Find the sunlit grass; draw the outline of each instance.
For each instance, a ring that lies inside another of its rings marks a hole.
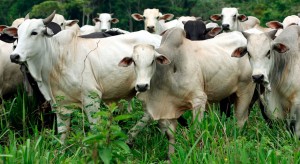
[[[115,108],[110,115],[109,108],[103,106],[100,111],[109,112],[101,114],[106,116],[111,115],[111,117],[101,119],[108,120],[124,115],[124,117],[118,117],[125,120],[99,122],[99,128],[94,132],[89,131],[88,124],[82,125],[82,114],[80,110],[76,111],[72,116],[72,132],[66,144],[61,145],[55,132],[54,128],[40,130],[29,115],[30,111],[28,103],[30,101],[26,95],[21,92],[15,98],[4,102],[0,120],[1,131],[0,132],[0,163],[85,163],[100,160],[102,155],[100,154],[103,149],[103,145],[122,145],[126,138],[123,134],[126,134],[131,127],[142,117],[143,113],[140,102],[136,100],[131,102],[134,110],[128,118],[126,111]],[[271,128],[266,124],[262,117],[259,109],[255,106],[252,110],[248,121],[242,130],[236,126],[236,121],[233,116],[227,119],[220,116],[219,111],[216,107],[205,113],[204,119],[200,122],[191,123],[191,112],[184,113],[184,117],[188,119],[189,127],[178,127],[176,133],[175,154],[172,155],[171,162],[180,164],[185,163],[296,163],[300,163],[299,140],[290,133],[286,127],[285,123],[279,121],[272,123]],[[161,134],[156,121],[154,121],[141,130],[132,147],[128,153],[121,148],[116,149],[113,146],[112,152],[114,163],[166,163],[168,145],[168,141],[165,135]],[[97,134],[107,134],[119,136],[107,144],[106,140],[97,139]],[[105,133],[103,129],[106,125],[110,125],[116,131],[120,130],[120,133]],[[83,132],[82,127],[85,127],[85,133]],[[116,160],[117,157],[121,159]]]

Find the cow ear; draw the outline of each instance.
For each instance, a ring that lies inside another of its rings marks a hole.
[[[212,29],[208,31],[207,35],[211,37],[215,37],[217,35],[222,32],[222,28],[220,27],[216,27],[212,28]]]
[[[238,17],[237,17],[240,22],[243,22],[248,20],[248,17],[247,16],[243,14],[239,14]]]
[[[266,26],[273,29],[283,29],[283,24],[277,21],[270,21],[266,23]]]
[[[144,20],[144,16],[140,15],[142,14],[135,13],[130,16],[137,21],[141,21]]]
[[[210,20],[215,21],[213,22],[219,21],[223,20],[222,19],[221,15],[219,14],[215,14],[210,16]]]
[[[170,20],[175,16],[172,14],[165,14],[161,16],[160,16],[159,20]]]
[[[74,20],[67,20],[66,22],[66,26],[69,26],[70,27],[78,23],[80,21],[76,19]]]
[[[112,24],[113,22],[114,24],[119,22],[120,21],[116,18],[112,18],[111,20]]]
[[[8,26],[4,25],[0,25],[0,33],[2,33],[2,31],[6,28],[8,28]]]
[[[269,36],[273,41],[276,37],[277,30],[273,30],[271,31],[270,31],[266,33],[268,37]]]
[[[156,52],[155,54],[156,56],[156,62],[160,63],[158,64],[167,65],[171,63],[171,62],[167,57]]]
[[[14,27],[10,27],[3,29],[2,33],[3,32],[5,34],[9,35],[9,36],[14,38],[18,38],[18,34],[17,33],[18,29]]]
[[[279,53],[284,53],[288,51],[289,49],[285,44],[279,43],[274,43],[272,47],[272,49],[273,49]]]
[[[133,61],[134,60],[130,57],[126,57],[124,58],[119,62],[118,66],[123,67],[127,67],[131,65]]]
[[[98,18],[93,18],[93,23],[96,24],[98,22],[100,22],[100,19]]]
[[[245,47],[240,47],[236,49],[235,49],[231,55],[231,57],[235,57],[239,58],[244,56],[247,52],[247,48]]]
[[[0,36],[0,40],[7,43],[12,43],[16,41],[14,40],[16,40],[18,36],[17,35],[17,28],[13,27],[11,27],[3,29],[2,34]]]

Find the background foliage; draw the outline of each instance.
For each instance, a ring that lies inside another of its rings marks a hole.
[[[91,24],[94,17],[97,17],[97,13],[114,13],[114,17],[118,18],[121,21],[116,25],[120,28],[131,31],[139,30],[143,28],[142,23],[133,20],[130,15],[133,13],[142,13],[145,8],[158,8],[163,13],[171,13],[176,16],[190,15],[202,17],[204,19],[208,19],[210,15],[220,13],[222,7],[238,7],[241,13],[258,17],[261,21],[263,26],[267,21],[276,20],[282,21],[286,16],[299,13],[300,11],[300,0],[153,0],[149,1],[137,0],[29,0],[31,1],[23,0],[0,0],[0,24],[4,24],[9,25],[15,18],[23,17],[30,12],[32,17],[44,17],[50,14],[55,8],[58,14],[59,13],[65,16],[66,19],[80,19],[80,25]]]

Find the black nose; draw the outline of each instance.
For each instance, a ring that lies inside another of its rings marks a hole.
[[[151,33],[155,32],[154,31],[154,26],[147,26],[147,31]]]
[[[12,54],[11,56],[10,54],[10,58],[11,62],[15,63],[19,63],[20,55],[16,54]]]
[[[137,91],[140,92],[145,92],[148,88],[148,84],[138,84],[136,87]]]
[[[229,24],[222,24],[223,31],[224,30],[229,30]]]
[[[264,78],[264,75],[263,74],[259,74],[257,75],[253,75],[252,78],[255,83],[262,83]]]

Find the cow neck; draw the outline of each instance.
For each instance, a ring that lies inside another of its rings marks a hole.
[[[41,47],[41,48],[45,48],[44,51],[41,51],[40,54],[37,55],[32,58],[31,58],[26,61],[28,68],[29,71],[32,76],[36,81],[41,92],[47,101],[51,100],[53,97],[50,86],[46,70],[49,70],[50,64],[52,62],[49,55],[50,55],[51,51],[48,47],[48,45],[49,41],[45,37],[44,43],[45,47]]]

